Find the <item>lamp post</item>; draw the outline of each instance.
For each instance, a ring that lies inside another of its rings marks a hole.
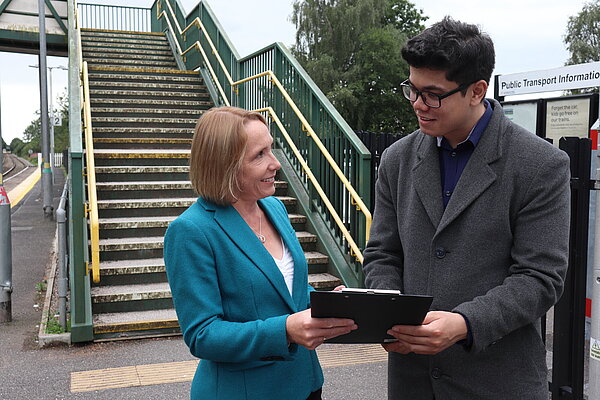
[[[12,252],[11,229],[11,222],[10,203],[3,184],[2,171],[3,173],[3,152],[2,139],[1,116],[1,94],[0,97],[0,323],[12,321],[11,295],[13,289],[12,284]]]
[[[50,71],[49,76],[49,99],[48,103],[49,107],[50,125],[50,153],[49,157],[52,174],[52,183],[54,183],[54,156],[55,152],[54,147],[54,115],[55,115],[53,106],[52,73],[52,69],[69,70],[64,66],[61,65],[57,66],[47,66],[47,69]],[[39,65],[30,65],[29,67],[35,68],[39,68]]]

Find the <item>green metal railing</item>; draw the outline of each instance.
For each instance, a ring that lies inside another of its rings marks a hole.
[[[269,110],[274,138],[293,169],[291,180],[300,183],[304,196],[297,196],[311,224],[321,231],[327,230],[332,240],[322,241],[330,255],[337,252],[340,256],[332,256],[332,262],[345,283],[351,285],[362,285],[362,252],[368,239],[371,217],[370,210],[370,153],[286,48],[281,43],[275,43],[244,58],[240,57],[206,3],[202,1],[186,16],[179,3],[171,0],[156,0],[151,10],[133,7],[81,4],[77,5],[82,27],[96,29],[114,29],[132,31],[147,31],[148,22],[153,32],[166,32],[170,42],[188,70],[199,70],[207,84],[216,104],[229,104],[248,109]]]
[[[150,20],[150,9],[146,8],[122,6],[116,6],[100,4],[78,3],[77,7],[79,16],[80,27],[87,29],[115,30],[141,32],[150,32],[151,25]]]
[[[296,180],[300,182],[308,195],[304,207],[309,215],[318,214],[332,235],[339,251],[352,257],[346,257],[347,263],[334,263],[338,272],[347,284],[362,285],[362,251],[367,241],[371,218],[368,204],[363,203],[370,200],[370,153],[290,53],[283,45],[276,43],[246,57],[240,58],[206,3],[200,2],[186,18],[178,3],[167,0],[158,0],[154,2],[152,31],[166,32],[172,37],[187,69],[199,69],[209,85],[213,86],[217,104],[229,104],[256,110],[271,110],[277,118],[277,129],[272,129],[275,139],[293,168]],[[293,146],[284,138],[283,131],[292,139]],[[310,166],[308,172],[304,160]]]

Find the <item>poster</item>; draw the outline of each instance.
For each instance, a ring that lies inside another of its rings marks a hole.
[[[589,134],[590,104],[590,98],[577,98],[579,99],[555,100],[547,102],[546,117],[546,137],[553,139],[553,143],[557,146],[560,138],[570,136],[574,137],[587,138]]]
[[[537,125],[537,114],[538,102],[527,102],[529,103],[504,104],[503,107],[504,113],[508,119],[516,123],[530,132],[536,135]]]

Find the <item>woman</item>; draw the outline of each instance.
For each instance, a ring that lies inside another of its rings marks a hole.
[[[164,253],[168,277],[183,337],[192,354],[201,359],[192,384],[191,399],[320,399],[323,375],[314,349],[326,339],[348,333],[357,327],[351,319],[314,319],[310,316],[306,260],[290,222],[284,205],[273,196],[275,176],[280,164],[271,151],[272,139],[264,118],[259,114],[232,107],[210,109],[198,120],[191,148],[190,175],[192,185],[200,196],[196,202],[170,225],[165,236]]]

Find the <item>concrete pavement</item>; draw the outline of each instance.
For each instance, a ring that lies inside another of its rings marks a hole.
[[[164,338],[54,346],[40,349],[37,343],[37,334],[41,318],[43,295],[37,289],[47,279],[55,236],[56,224],[54,220],[45,218],[42,208],[41,181],[35,181],[33,187],[12,210],[13,283],[12,306],[13,322],[0,325],[0,400],[29,399],[94,399],[98,400],[133,399],[189,399],[190,377],[179,376],[180,383],[158,383],[168,375],[170,366],[178,366],[173,375],[183,374],[194,360],[180,336]],[[328,400],[343,399],[347,400],[386,399],[387,393],[385,355],[379,346],[359,347],[324,345],[319,350],[326,380],[323,398]],[[56,210],[64,182],[64,176],[56,174],[53,195]],[[154,371],[154,378],[143,381],[142,371]],[[80,385],[82,376],[86,377],[83,391]]]

